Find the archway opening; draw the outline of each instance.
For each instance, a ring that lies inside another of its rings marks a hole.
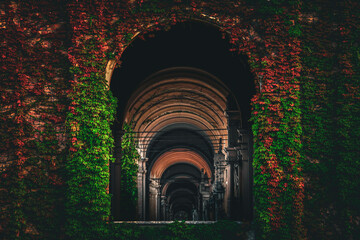
[[[137,177],[138,191],[138,214],[135,218],[142,220],[170,220],[175,219],[198,220],[216,220],[220,218],[241,219],[251,219],[251,187],[252,183],[251,160],[251,140],[249,130],[250,98],[254,92],[253,82],[245,56],[235,55],[227,49],[231,48],[220,30],[213,26],[197,22],[185,22],[174,26],[168,31],[159,31],[145,35],[143,39],[136,39],[122,55],[122,65],[114,71],[110,88],[119,100],[117,124],[131,123],[138,143],[137,148],[140,155],[139,164],[144,171]],[[111,192],[116,193],[118,186],[115,165],[111,169]],[[121,204],[118,199],[113,199],[113,205]]]
[[[229,51],[232,47],[228,40],[226,34],[212,24],[208,24],[204,22],[199,22],[194,20],[174,25],[167,31],[158,31],[149,33],[141,37],[137,37],[127,48],[122,55],[121,60],[121,65],[117,66],[113,73],[110,88],[119,101],[117,115],[120,122],[124,117],[123,112],[131,95],[146,78],[152,74],[167,68],[183,66],[201,69],[219,78],[229,89],[236,90],[235,96],[240,106],[242,113],[244,127],[250,127],[247,120],[250,118],[250,99],[255,93],[255,88],[252,74],[249,69],[248,61],[246,56]]]
[[[192,164],[184,163],[180,160],[179,162],[168,167],[161,177],[160,184],[164,186],[161,190],[161,210],[160,220],[198,220],[199,218],[198,214],[202,211],[200,210],[201,186],[201,182],[208,180],[207,176],[203,175],[200,169]]]

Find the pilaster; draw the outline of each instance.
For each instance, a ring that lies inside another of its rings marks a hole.
[[[138,171],[137,178],[138,198],[138,209],[137,207],[138,214],[138,219],[144,221],[146,217],[146,200],[145,202],[146,196],[146,173],[147,171],[146,166],[146,162],[149,160],[146,158],[142,158],[138,160]]]

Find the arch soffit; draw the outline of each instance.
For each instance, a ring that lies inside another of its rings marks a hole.
[[[154,112],[158,112],[162,111],[164,115],[165,114],[172,111],[176,111],[176,110],[184,107],[191,108],[199,113],[201,113],[208,117],[217,121],[220,123],[224,124],[224,120],[223,113],[227,106],[219,106],[214,100],[206,98],[198,98],[195,94],[191,96],[176,96],[166,97],[162,96],[158,99],[153,98],[150,100],[146,101],[147,98],[143,98],[147,106],[139,106],[141,107],[134,106],[137,112],[128,113],[126,121],[133,120],[135,123],[140,124],[153,116]],[[181,91],[177,91],[178,93]]]
[[[182,113],[184,114],[178,115],[174,114],[174,115],[167,118],[159,119],[159,121],[153,123],[145,128],[139,132],[138,137],[138,141],[139,145],[143,151],[144,156],[145,156],[151,142],[151,140],[155,138],[159,131],[163,131],[167,126],[172,125],[187,123],[187,124],[195,126],[201,130],[203,130],[203,137],[210,140],[211,146],[213,148],[218,145],[220,137],[224,140],[222,144],[226,144],[227,138],[227,131],[225,126],[214,126],[203,120],[202,118],[186,114]]]
[[[154,132],[146,132],[141,139],[140,137],[138,143],[140,153],[144,154],[144,156],[148,157],[153,148],[152,147],[154,142],[159,139],[167,138],[169,133],[176,131],[186,131],[190,134],[195,136],[199,140],[204,143],[204,147],[205,145],[211,149],[210,156],[213,151],[219,147],[219,142],[215,142],[221,135],[219,130],[215,131],[209,127],[209,131],[205,131],[202,129],[208,129],[203,124],[202,122],[198,121],[184,123],[183,117],[176,117],[176,116],[171,119],[168,119],[158,125]],[[193,145],[191,148],[188,144],[186,148],[181,142],[177,148],[185,148],[196,151]],[[226,134],[226,130],[222,130],[222,134]],[[175,146],[169,146],[171,150]],[[163,153],[162,151],[158,156],[162,155]],[[205,127],[206,128],[201,128],[201,126]],[[207,158],[202,155],[205,159]],[[194,119],[189,119],[192,121]],[[171,122],[168,121],[171,120]]]
[[[177,123],[188,123],[206,131],[212,141],[213,146],[217,145],[221,136],[226,136],[226,117],[224,113],[226,106],[226,101],[229,91],[225,86],[221,86],[221,81],[214,76],[201,70],[185,67],[187,68],[174,68],[161,71],[148,78],[144,83],[132,96],[127,107],[125,121],[129,122],[134,119],[134,131],[138,133],[138,138],[139,142],[142,147],[140,155],[145,156],[148,145],[157,132],[169,125]],[[192,72],[193,77],[177,77],[183,70]],[[205,76],[197,77],[196,74],[203,74],[209,79],[204,82]],[[173,70],[176,74],[169,79],[169,74],[173,74]],[[226,145],[226,139],[222,142]],[[159,74],[164,76],[158,76]]]
[[[134,128],[140,131],[144,130],[145,128],[149,129],[153,129],[157,125],[164,120],[175,117],[185,117],[190,119],[193,118],[202,119],[202,122],[208,123],[215,129],[223,128],[227,125],[224,118],[215,118],[206,112],[206,109],[195,108],[190,105],[180,104],[182,103],[176,105],[163,108],[155,109],[148,116],[144,116],[141,122],[146,124],[137,125],[139,124],[134,125]]]
[[[206,160],[199,154],[194,151],[187,149],[182,148],[178,148],[164,153],[157,158],[151,169],[150,174],[150,178],[155,178],[160,179],[162,175],[165,171],[167,169],[174,164],[183,163],[189,164],[194,166],[200,170],[200,172],[203,168],[205,173],[211,180],[212,176],[212,172],[210,167]]]
[[[210,99],[214,99],[218,101],[216,102],[223,103],[226,101],[226,98],[230,91],[223,84],[217,83],[220,81],[214,76],[208,73],[207,78],[203,77],[195,76],[197,70],[203,72],[202,70],[188,67],[178,67],[176,68],[171,68],[155,73],[155,76],[151,76],[141,83],[141,87],[137,89],[129,100],[130,105],[127,110],[134,109],[135,105],[139,106],[138,102],[139,103],[144,103],[139,99],[148,99],[147,96],[153,97],[157,95],[163,96],[166,93],[177,92],[181,89],[183,93],[187,93],[196,94],[200,97]],[[172,71],[176,72],[172,75],[166,75],[157,77],[156,74],[160,74],[164,71]],[[187,73],[185,71],[189,69],[195,72],[195,74],[184,77]]]
[[[170,105],[158,107],[151,110],[148,114],[144,114],[139,120],[133,124],[134,130],[138,131],[142,131],[142,129],[147,128],[152,125],[157,125],[164,119],[173,117],[175,115],[180,117],[186,115],[190,118],[201,118],[203,122],[206,122],[212,125],[215,129],[221,128],[226,126],[226,118],[224,113],[222,117],[214,115],[209,113],[206,108],[201,108],[195,107],[190,104],[177,103],[175,102]]]
[[[208,115],[212,116],[213,119],[220,118],[219,122],[224,122],[223,113],[226,108],[226,98],[229,93],[227,92],[219,93],[221,92],[214,93],[214,91],[219,91],[214,87],[201,82],[202,86],[197,89],[193,81],[197,81],[199,80],[187,78],[186,89],[184,87],[182,80],[174,79],[165,79],[166,83],[162,80],[149,87],[142,87],[135,91],[128,103],[127,109],[125,111],[125,122],[135,121],[137,125],[141,125],[143,123],[139,120],[146,118],[154,109],[162,108],[163,110],[169,107],[176,108],[175,102],[186,105],[190,105],[194,108],[201,110],[205,108]],[[163,84],[164,88],[159,88],[157,84]],[[181,110],[180,106],[177,107]]]
[[[173,164],[175,165],[171,165],[163,174],[161,180],[164,180],[173,182],[180,179],[187,180],[192,180],[201,177],[201,173],[199,169],[192,165],[188,164]],[[185,172],[184,168],[186,168]]]
[[[213,126],[205,122],[201,121],[203,119],[199,118],[189,118],[185,115],[179,116],[180,115],[175,115],[170,118],[164,119],[161,121],[159,121],[157,125],[151,126],[147,126],[146,128],[142,129],[143,133],[139,138],[141,140],[146,141],[150,141],[157,133],[158,135],[160,131],[163,132],[168,131],[168,127],[171,126],[181,126],[185,124],[188,125],[195,127],[195,131],[199,130],[200,131],[207,132],[202,135],[206,139],[211,139],[210,137],[213,135],[220,134],[220,130],[212,128]],[[191,130],[193,129],[188,129]]]

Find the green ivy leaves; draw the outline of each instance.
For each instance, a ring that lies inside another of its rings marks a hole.
[[[137,162],[140,157],[136,149],[135,135],[130,124],[125,123],[123,128],[124,134],[122,137],[121,148],[122,148],[121,169],[120,200],[122,209],[121,214],[121,218],[125,220],[131,220],[135,219],[137,198],[137,186],[136,182],[138,167]]]

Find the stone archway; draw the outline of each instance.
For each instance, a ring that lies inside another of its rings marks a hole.
[[[301,51],[299,35],[294,31],[299,13],[297,4],[284,8],[287,14],[265,14],[250,5],[231,2],[209,2],[199,1],[171,2],[163,1],[166,7],[155,11],[142,8],[140,3],[125,9],[114,3],[107,11],[111,14],[106,14],[105,2],[98,3],[101,7],[100,11],[93,7],[88,7],[79,2],[74,2],[69,5],[89,10],[80,15],[78,11],[71,11],[70,17],[73,30],[72,42],[75,46],[70,48],[69,58],[76,73],[71,85],[75,90],[70,94],[74,100],[68,106],[83,118],[69,114],[70,136],[96,134],[100,128],[107,140],[106,146],[102,147],[103,142],[99,140],[96,144],[101,151],[101,166],[105,169],[111,150],[112,141],[109,132],[113,114],[113,103],[115,99],[106,90],[106,85],[102,73],[108,59],[122,60],[122,67],[127,68],[123,58],[136,40],[136,35],[140,32],[145,34],[151,31],[158,33],[181,23],[197,18],[205,19],[222,27],[221,32],[229,31],[229,42],[233,45],[231,50],[246,56],[244,63],[235,67],[244,66],[248,61],[255,76],[250,82],[258,84],[256,95],[251,99],[253,109],[252,113],[255,148],[254,161],[257,206],[256,207],[256,217],[260,224],[259,230],[269,231],[268,222],[275,231],[283,224],[288,227],[295,222],[298,226],[296,232],[300,232],[303,213],[303,191],[304,181],[301,175],[301,116],[299,96],[300,90],[301,63],[300,59]],[[105,219],[108,212],[106,210],[109,197],[105,193],[107,177],[103,170],[98,172],[101,184],[92,184],[97,187],[94,194],[99,194],[105,203],[103,208],[93,207],[94,211],[100,213],[99,219]],[[90,154],[92,158],[98,159],[95,153],[88,151],[93,144],[86,137],[83,141],[75,141],[71,150],[78,151],[83,154]],[[229,131],[236,144],[241,144],[246,132],[241,129],[237,131]],[[93,108],[87,101],[86,94],[94,97],[97,108]],[[117,125],[120,129],[123,111],[117,111]],[[134,78],[122,78],[119,85],[123,87]],[[88,119],[105,123],[95,127],[90,126]],[[116,155],[115,169],[119,170],[120,158]],[[284,208],[293,210],[283,218]],[[240,97],[241,88],[232,87]],[[119,196],[114,194],[113,200],[118,205]],[[69,158],[77,161],[75,154],[70,153]],[[147,59],[146,65],[153,65],[154,61]],[[141,67],[138,71],[143,72],[145,65],[136,64]],[[110,192],[116,191],[116,186],[110,186]],[[285,191],[289,197],[279,198]],[[218,77],[225,83],[229,83],[226,78]],[[115,135],[115,143],[119,142],[119,136]],[[217,44],[213,44],[208,52],[212,51]],[[289,184],[288,188],[282,188],[283,183]],[[224,66],[226,61],[221,61],[218,65]],[[78,191],[83,192],[87,190],[76,187]],[[244,157],[241,153],[229,154]],[[189,54],[191,60],[197,54]],[[77,179],[78,174],[73,174],[72,178]],[[245,97],[244,106],[249,105]],[[99,165],[94,165],[92,169],[98,169]],[[141,60],[145,54],[135,60]],[[111,175],[119,178],[120,174]],[[290,219],[291,224],[283,219]],[[205,39],[202,43],[210,42]],[[182,41],[175,46],[182,45]],[[127,88],[127,92],[134,92]],[[244,107],[240,108],[244,114]],[[87,179],[88,184],[93,182]],[[158,7],[164,5],[154,4]],[[212,68],[208,72],[213,73]],[[250,148],[244,144],[245,148]]]
[[[225,217],[235,219],[243,218],[243,208],[249,209],[251,203],[244,200],[250,196],[250,192],[242,192],[245,186],[250,191],[250,174],[244,174],[248,179],[243,179],[242,172],[249,172],[250,168],[247,162],[249,158],[249,137],[241,127],[241,113],[237,103],[230,102],[235,98],[230,90],[216,77],[200,69],[184,67],[177,67],[163,70],[152,75],[141,84],[131,97],[125,110],[125,122],[132,122],[138,141],[138,150],[141,157],[139,161],[138,188],[138,218],[145,220],[168,220],[178,218],[212,220]],[[199,175],[188,176],[187,165],[197,169]],[[176,166],[176,175],[166,176],[165,172],[169,171]],[[179,199],[187,202],[184,206]],[[240,150],[240,142],[244,148]]]
[[[159,156],[150,167],[151,169],[148,181],[149,179],[149,219],[158,220],[174,220],[179,210],[183,211],[185,208],[188,218],[185,220],[192,220],[190,212],[196,211],[197,214],[202,214],[201,204],[206,200],[203,197],[211,194],[210,188],[205,189],[205,185],[210,186],[213,178],[212,173],[213,172],[207,161],[199,154],[195,151],[184,148],[178,149],[170,149]],[[189,208],[188,204],[184,204],[177,198],[181,198],[191,204]]]
[[[244,123],[248,120],[243,107],[242,96],[237,96],[231,91],[246,83],[225,84],[224,79],[220,79],[211,74],[211,69],[205,69],[197,67],[184,67],[180,66],[166,68],[151,74],[133,90],[122,110],[123,122],[132,123],[138,142],[138,151],[140,155],[138,181],[138,220],[167,220],[176,215],[178,211],[185,211],[188,218],[192,217],[191,211],[195,209],[197,218],[203,220],[214,220],[220,218],[243,219],[249,219],[251,215],[251,176],[250,139],[248,129]],[[187,164],[194,167],[200,173],[196,181],[188,179],[177,168],[179,179],[163,178],[162,174],[170,168],[180,164]],[[191,190],[195,198],[186,198],[189,204],[185,207],[178,203],[175,196],[180,197],[179,193],[183,192],[184,197]],[[189,183],[187,188],[174,183],[180,179]],[[190,151],[194,155],[186,160],[180,156],[186,156]],[[244,95],[252,91],[243,85]],[[172,157],[172,161],[165,161],[163,156]],[[163,189],[170,189],[169,192]]]

